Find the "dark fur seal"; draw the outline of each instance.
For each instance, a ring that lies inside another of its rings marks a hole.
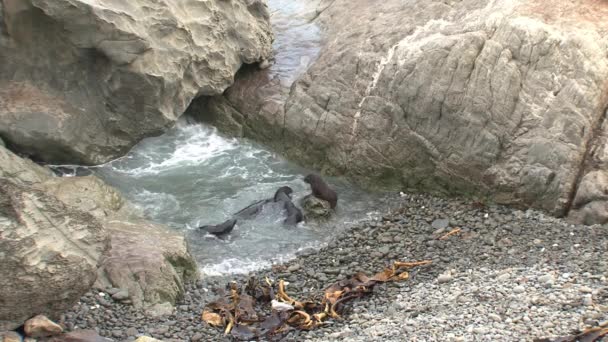
[[[287,187],[282,187],[276,192],[274,198],[274,202],[283,202],[283,209],[285,209],[287,216],[283,223],[287,225],[295,225],[303,220],[303,215],[300,209],[296,207],[293,203],[290,195],[294,192],[291,188]]]
[[[286,209],[287,216],[283,223],[290,225],[295,225],[303,220],[303,215],[299,208],[298,208],[293,204],[291,196],[294,190],[288,186],[283,186],[276,191],[272,199],[261,200],[253,203],[247,207],[234,214],[233,216],[239,219],[252,219],[260,213],[265,205],[272,203],[277,203],[282,206],[281,209]]]
[[[240,219],[251,219],[258,215],[266,204],[272,202],[272,200],[270,199],[266,199],[264,200],[260,200],[253,203],[241,210],[234,214],[233,216],[236,217]]]
[[[278,189],[275,193],[274,197],[271,199],[260,200],[253,203],[241,210],[234,214],[233,216],[242,219],[251,219],[258,215],[262,210],[265,205],[272,202],[277,202],[277,198],[282,198],[284,196],[291,200],[291,195],[293,191],[289,186],[283,186]]]
[[[326,184],[321,177],[315,174],[309,174],[304,178],[304,182],[310,184],[313,196],[326,201],[330,204],[331,208],[334,209],[337,205],[338,198],[337,193]]]
[[[218,225],[207,225],[199,227],[199,229],[207,232],[208,233],[218,236],[218,237],[226,235],[230,233],[233,229],[237,221],[236,219],[232,219],[227,221],[226,221]]]
[[[296,225],[304,219],[303,215],[300,209],[295,206],[290,200],[289,202],[285,202],[284,207],[287,213],[287,218],[282,222],[287,225]]]
[[[291,196],[293,192],[293,189],[288,186],[283,186],[278,189],[275,193],[273,200],[276,202],[287,199],[287,200],[291,201]]]

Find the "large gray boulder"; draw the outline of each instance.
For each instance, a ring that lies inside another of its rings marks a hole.
[[[108,254],[102,261],[102,266],[99,271],[100,277],[97,285],[127,290],[130,300],[136,308],[144,308],[156,315],[160,308],[171,308],[184,295],[184,283],[196,280],[198,276],[198,269],[196,263],[190,254],[186,238],[164,226],[151,223],[144,220],[133,221],[114,219],[107,222],[106,227],[111,237],[112,247]]]
[[[592,146],[605,129],[601,127],[608,104],[606,93],[608,86],[608,24],[602,17],[608,14],[608,5],[595,2],[554,1],[550,5],[538,0],[492,1],[486,0],[444,1],[337,1],[324,1],[317,21],[326,28],[323,46],[318,58],[303,76],[290,88],[285,100],[276,105],[273,89],[269,80],[263,92],[250,86],[259,82],[259,73],[244,73],[226,95],[202,103],[208,119],[223,129],[264,141],[304,164],[332,174],[345,175],[365,185],[481,196],[499,203],[543,209],[560,217],[568,214],[573,206],[581,178],[593,188],[598,174],[586,176]],[[575,201],[586,212],[584,221],[589,223],[606,222],[608,212],[596,214],[605,199],[594,194]]]
[[[19,327],[27,319],[40,313],[53,317],[72,306],[96,281],[96,286],[121,288],[128,291],[128,299],[139,308],[164,308],[167,313],[184,292],[184,284],[198,278],[198,270],[184,237],[166,227],[148,222],[113,188],[95,176],[56,178],[51,171],[0,147],[0,331]]]
[[[269,58],[273,39],[268,20],[268,10],[263,0],[143,0],[123,1],[101,0],[9,0],[0,3],[0,134],[12,147],[41,160],[56,162],[100,163],[121,155],[143,137],[158,134],[175,122],[195,97],[221,94],[232,82],[235,72],[245,63],[253,63]]]
[[[184,284],[198,279],[198,268],[184,236],[162,225],[152,223],[142,218],[139,212],[128,203],[117,190],[94,176],[81,177],[53,178],[35,186],[56,197],[62,202],[72,207],[92,214],[109,234],[111,247],[107,254],[101,259],[96,288],[116,288],[127,290],[129,299],[135,307],[145,309],[159,307],[171,308],[184,294]]]
[[[72,307],[85,292],[89,290],[97,278],[97,271],[101,257],[109,248],[109,238],[105,229],[90,214],[70,208],[52,196],[26,186],[16,184],[4,178],[0,179],[0,331],[15,329],[36,314],[44,314],[56,318],[64,311]]]

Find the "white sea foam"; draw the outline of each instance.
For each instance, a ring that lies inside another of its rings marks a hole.
[[[278,187],[289,184],[294,190],[294,203],[298,206],[301,198],[309,192],[309,188],[302,180],[302,175],[309,171],[291,165],[280,157],[247,140],[224,139],[214,128],[200,125],[186,125],[181,123],[161,137],[145,139],[126,156],[97,168],[96,172],[123,191],[136,206],[140,207],[148,218],[185,232],[195,256],[200,261],[201,273],[207,276],[221,276],[233,274],[245,274],[293,259],[298,252],[325,245],[336,233],[361,220],[375,217],[378,213],[368,210],[379,202],[375,199],[371,202],[365,195],[349,186],[336,185],[341,194],[341,203],[349,203],[340,208],[332,222],[304,222],[295,227],[283,227],[284,214],[281,206],[268,205],[253,220],[240,220],[233,232],[225,237],[219,238],[211,234],[198,234],[196,227],[223,222],[240,209],[262,199],[271,198]]]
[[[178,168],[191,165],[198,165],[207,161],[212,158],[227,155],[229,151],[234,150],[238,148],[238,144],[235,139],[228,139],[221,136],[217,133],[217,129],[199,125],[184,125],[182,124],[177,126],[177,131],[174,143],[174,150],[170,153],[159,153],[158,149],[156,145],[161,141],[159,138],[150,138],[143,141],[140,147],[130,159],[138,159],[146,161],[144,165],[134,168],[124,165],[125,159],[119,159],[114,162],[112,166],[114,171],[136,176],[160,174]]]
[[[141,209],[148,216],[157,216],[156,214],[160,212],[177,212],[180,208],[180,204],[177,198],[171,194],[148,191],[144,189],[138,192],[133,195],[135,206]]]
[[[246,274],[261,269],[271,267],[273,261],[267,260],[257,260],[245,259],[227,258],[216,264],[208,264],[200,268],[201,274],[209,276],[220,276],[230,274]]]

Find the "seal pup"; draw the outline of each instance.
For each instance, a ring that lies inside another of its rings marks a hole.
[[[283,186],[276,190],[273,200],[275,202],[284,201],[286,200],[291,201],[292,197],[293,190],[291,187],[287,186]]]
[[[300,209],[295,206],[292,201],[291,195],[294,191],[289,187],[285,186],[278,189],[274,197],[274,202],[283,202],[283,209],[285,209],[287,216],[283,223],[287,225],[295,225],[303,220],[303,215]]]
[[[303,215],[300,209],[295,206],[290,200],[289,202],[285,202],[284,208],[287,212],[287,216],[283,223],[287,225],[296,225],[304,219]]]
[[[257,201],[242,209],[232,216],[241,219],[252,219],[260,213],[265,205],[272,202],[277,202],[277,198],[284,198],[283,195],[291,200],[291,195],[293,191],[290,187],[284,186],[279,188],[271,199],[266,199]]]
[[[237,223],[237,219],[231,219],[217,225],[207,225],[199,227],[199,229],[211,234],[221,237],[226,235],[230,233],[234,228],[235,224]]]
[[[314,197],[327,201],[333,210],[337,205],[338,197],[336,192],[327,185],[323,179],[319,176],[315,174],[309,174],[304,178],[304,182],[310,184],[312,193]]]

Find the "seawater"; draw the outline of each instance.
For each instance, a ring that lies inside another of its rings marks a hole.
[[[207,275],[242,274],[293,258],[296,252],[301,249],[319,247],[329,242],[338,232],[360,221],[375,218],[387,208],[390,196],[369,193],[339,179],[327,178],[328,183],[339,193],[339,205],[335,214],[328,222],[304,222],[295,227],[282,226],[283,213],[272,206],[267,207],[253,220],[240,220],[232,233],[224,240],[200,231],[197,227],[207,224],[218,224],[230,218],[237,211],[258,200],[272,197],[277,188],[287,185],[294,189],[294,203],[298,205],[301,198],[310,193],[309,185],[303,182],[303,177],[311,171],[298,166],[271,152],[260,145],[245,139],[230,138],[219,134],[215,128],[201,124],[180,120],[176,126],[161,136],[145,139],[124,157],[103,165],[91,168],[94,173],[119,190],[151,220],[165,224],[187,236],[191,249],[201,268],[202,273]]]
[[[241,220],[227,239],[220,239],[203,233],[196,228],[208,224],[218,224],[230,218],[232,214],[258,200],[272,197],[277,188],[287,185],[294,189],[294,204],[310,192],[308,185],[301,180],[311,171],[291,163],[254,142],[222,136],[213,127],[189,123],[183,118],[177,125],[161,136],[143,140],[125,156],[109,163],[89,169],[118,189],[152,221],[165,224],[187,236],[192,252],[199,264],[203,274],[210,276],[245,273],[292,258],[299,249],[320,247],[332,240],[339,232],[360,221],[374,218],[387,209],[390,196],[369,193],[338,179],[325,179],[339,193],[339,202],[336,214],[329,221],[321,223],[306,222],[294,227],[284,227],[282,213],[269,207],[253,220]],[[268,0],[276,39],[274,43],[274,64],[266,71],[271,78],[280,78],[281,86],[288,87],[304,72],[320,51],[320,29],[311,19],[317,14],[319,1],[287,0]]]

